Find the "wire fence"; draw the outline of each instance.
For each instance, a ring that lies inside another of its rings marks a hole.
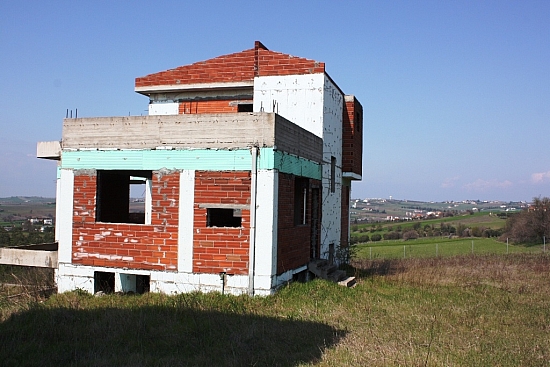
[[[538,253],[542,252],[547,253],[547,248],[546,243],[534,246],[518,246],[489,239],[460,240],[440,242],[424,243],[405,243],[402,241],[388,241],[374,245],[366,244],[361,244],[357,245],[356,257],[361,258],[375,259],[396,258],[429,257],[450,256],[473,254],[500,254],[523,253]]]

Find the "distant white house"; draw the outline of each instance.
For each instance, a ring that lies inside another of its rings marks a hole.
[[[53,225],[53,219],[48,217],[34,217],[27,220],[33,225],[38,224],[49,225]]]

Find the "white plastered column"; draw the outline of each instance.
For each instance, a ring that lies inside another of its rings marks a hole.
[[[329,78],[325,76],[323,92],[323,162],[322,187],[323,185],[322,210],[322,214],[321,245],[320,254],[322,258],[329,258],[330,248],[330,244],[334,244],[334,256],[340,247],[341,229],[341,208],[342,160],[342,122],[344,98],[342,94]],[[332,157],[336,159],[334,170],[334,177],[332,177],[332,171],[331,167]],[[335,183],[335,192],[331,191],[331,178]]]
[[[264,293],[273,287],[276,273],[277,253],[277,224],[278,202],[278,172],[274,170],[258,170],[257,175],[256,223],[256,239],[254,288],[256,293]]]
[[[58,202],[61,197],[61,179],[60,181],[61,170],[60,161],[58,161],[58,164],[56,168],[56,202],[57,200]],[[59,234],[62,232],[59,228],[59,223],[58,218],[60,218],[60,209],[59,205],[56,204],[55,211],[55,227],[54,238],[57,243],[59,240]]]
[[[185,170],[180,173],[179,207],[178,254],[178,272],[184,272],[191,273],[193,266],[193,236],[194,214],[194,200],[195,178],[195,170]]]
[[[72,243],[73,221],[74,176],[74,171],[70,169],[61,169],[59,181],[59,190],[55,205],[58,207],[56,220],[57,222],[56,229],[59,233],[55,234],[58,240],[58,263],[72,263]]]

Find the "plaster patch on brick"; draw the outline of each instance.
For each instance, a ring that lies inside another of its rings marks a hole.
[[[97,176],[97,170],[93,169],[78,169],[73,171],[76,176],[85,175],[90,177]]]

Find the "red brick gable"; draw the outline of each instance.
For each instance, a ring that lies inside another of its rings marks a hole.
[[[164,85],[179,85],[209,83],[252,81],[255,76],[286,75],[325,73],[325,63],[268,50],[261,42],[257,41],[254,48],[235,53],[220,56],[207,60],[136,78],[135,87],[142,87]]]

